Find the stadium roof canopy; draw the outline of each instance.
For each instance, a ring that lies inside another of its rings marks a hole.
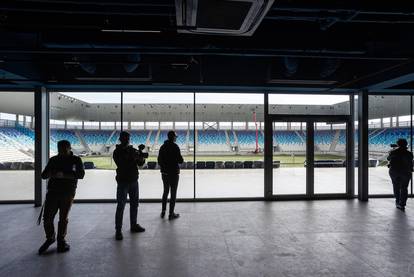
[[[165,93],[152,94],[139,92],[131,94],[124,94],[125,103],[123,109],[125,121],[194,121],[193,93],[179,93],[174,103],[162,100]],[[224,97],[220,94],[209,94],[196,94],[196,121],[215,121],[219,122],[228,121],[253,121],[253,114],[255,111],[258,122],[262,119],[264,111],[263,102],[263,97],[256,94],[229,94]],[[51,119],[81,121],[119,121],[121,109],[120,104],[120,93],[112,92],[107,98],[107,103],[86,102],[87,98],[77,97],[83,93],[52,93],[50,100],[50,113]],[[269,113],[294,114],[322,114],[329,115],[346,113],[349,109],[349,102],[343,101],[345,96],[337,96],[323,105],[315,105],[307,98],[308,104],[301,102],[295,102],[299,97],[290,101],[298,104],[279,104],[282,98],[274,99],[269,108]],[[410,114],[409,96],[396,97],[388,96],[371,96],[370,101],[370,111],[369,118],[383,118],[395,116],[404,116]],[[33,115],[33,94],[26,92],[13,92],[0,92],[0,111],[7,113],[29,115]],[[202,96],[220,96],[220,104],[214,98]]]
[[[364,89],[386,93],[410,92],[414,79],[414,65],[412,59],[414,52],[414,10],[410,1],[365,1],[343,0],[337,1],[269,0],[259,1],[201,0],[188,1],[176,0],[103,0],[99,1],[83,0],[21,0],[17,1],[0,1],[0,89],[31,89],[36,86],[44,86],[51,89],[86,90],[114,90],[118,89],[151,91],[192,90],[259,90],[264,89],[303,92],[327,92],[332,93]]]

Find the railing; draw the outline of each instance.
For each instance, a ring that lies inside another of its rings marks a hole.
[[[4,119],[0,119],[0,127],[16,127],[16,121],[8,120]]]

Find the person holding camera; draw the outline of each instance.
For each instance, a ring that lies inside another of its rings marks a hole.
[[[161,218],[164,218],[166,209],[168,195],[171,188],[171,193],[169,211],[169,215],[168,219],[171,220],[178,218],[179,214],[174,213],[176,198],[180,170],[179,165],[184,162],[180,150],[179,146],[175,143],[177,136],[174,131],[169,131],[167,135],[169,137],[160,148],[158,158],[158,163],[160,166],[164,190],[162,198],[162,207]]]
[[[407,148],[407,140],[403,139],[398,139],[396,145],[392,144],[391,147],[396,148],[389,152],[387,159],[389,162],[388,166],[389,168],[389,174],[391,178],[393,184],[393,188],[394,194],[396,201],[396,207],[402,211],[406,210],[405,209],[408,193],[408,186],[411,179],[411,175],[413,170],[413,155]]]
[[[66,252],[70,250],[70,245],[64,240],[67,232],[68,217],[76,191],[78,179],[83,179],[85,173],[82,161],[78,156],[72,154],[70,142],[66,140],[62,140],[57,143],[58,155],[51,157],[41,175],[42,179],[48,179],[47,193],[43,209],[38,220],[39,225],[43,211],[44,228],[46,236],[46,240],[38,251],[39,255],[43,254],[56,240],[56,236],[54,226],[54,218],[59,210],[59,217],[57,237],[57,252]]]
[[[130,230],[132,233],[145,232],[144,228],[137,224],[137,217],[139,201],[138,166],[142,166],[145,162],[145,160],[148,156],[148,153],[144,153],[145,146],[141,144],[137,150],[130,144],[130,135],[128,132],[122,131],[119,137],[120,144],[116,145],[116,148],[113,153],[113,158],[117,167],[116,171],[117,191],[117,206],[115,218],[115,226],[116,232],[115,236],[116,240],[123,240],[122,228],[123,214],[127,199],[127,195],[129,195],[130,203]]]

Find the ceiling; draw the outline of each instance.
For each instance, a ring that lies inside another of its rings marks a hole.
[[[305,92],[340,92],[364,89],[387,93],[410,92],[414,79],[414,8],[406,1],[372,1],[368,3],[352,0],[336,1],[262,0],[223,1],[217,0],[170,0],[144,1],[124,0],[115,1],[103,0],[17,0],[0,2],[0,89],[25,89],[37,86],[44,86],[51,89],[127,89],[158,90],[208,88],[236,90],[240,88],[262,89]],[[264,3],[256,18],[246,20],[246,1],[253,4]],[[186,10],[187,25],[183,24],[183,6],[189,3],[195,8]],[[210,26],[218,28],[203,33]],[[246,28],[238,26],[241,21]]]

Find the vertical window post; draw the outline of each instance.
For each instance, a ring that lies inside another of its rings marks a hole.
[[[358,159],[359,164],[358,167],[358,199],[361,201],[368,201],[368,165],[369,161],[368,142],[368,104],[368,90],[360,90],[358,97],[358,130],[359,134],[358,151],[359,152]]]
[[[46,181],[42,180],[41,175],[42,170],[46,165],[48,161],[49,157],[49,95],[44,87],[36,87],[35,90],[35,158],[35,196],[34,194],[35,202],[35,206],[37,207],[41,206],[43,201],[46,190]]]

